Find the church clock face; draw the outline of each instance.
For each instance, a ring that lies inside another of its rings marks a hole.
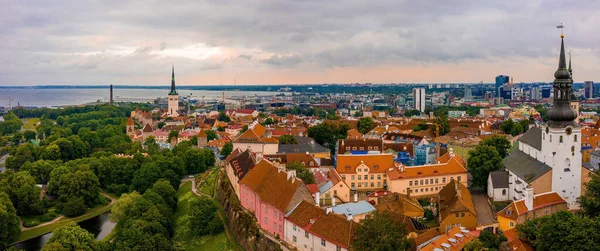
[[[570,135],[572,132],[572,128],[571,127],[567,127],[565,131],[567,135]]]

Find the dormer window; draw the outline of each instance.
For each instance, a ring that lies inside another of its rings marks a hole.
[[[312,160],[310,163],[310,166],[314,166],[314,162]]]
[[[506,211],[506,215],[510,216],[512,213],[510,209],[507,209]]]
[[[374,168],[377,169],[380,167],[378,165],[374,165]]]

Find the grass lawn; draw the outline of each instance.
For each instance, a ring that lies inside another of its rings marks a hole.
[[[214,188],[216,179],[219,172],[219,168],[216,168],[212,170],[211,169],[210,173],[204,182],[200,185],[199,190],[200,192],[213,196],[214,194]]]
[[[16,242],[20,242],[45,234],[51,232],[60,227],[71,221],[80,222],[97,216],[106,212],[110,211],[112,206],[98,205],[93,208],[89,209],[84,215],[76,217],[65,217],[57,222],[56,223],[29,230],[22,231]]]
[[[23,127],[22,125],[23,130],[35,130],[35,124],[37,124],[40,120],[40,118],[23,118],[25,119],[21,119],[23,123]]]
[[[199,237],[194,236],[188,229],[186,226],[189,220],[188,216],[190,201],[198,197],[191,192],[191,182],[187,182],[182,186],[181,186],[178,192],[178,200],[177,209],[174,215],[176,224],[175,235],[174,240],[183,243],[185,250],[234,250],[225,233],[225,232],[215,236],[208,235]]]

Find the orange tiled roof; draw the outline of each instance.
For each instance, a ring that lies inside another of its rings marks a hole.
[[[288,180],[286,172],[280,170],[268,161],[262,160],[253,168],[246,175],[239,183],[249,187],[259,196],[262,201],[271,205],[283,212],[287,213],[293,205],[289,205],[298,189],[304,189],[307,195],[310,196],[303,182],[297,178],[292,178]]]
[[[267,129],[263,126],[259,124],[257,124],[252,128],[252,132],[253,130],[255,134],[259,136],[263,136],[265,134],[266,130]]]
[[[386,171],[390,180],[409,178],[423,177],[444,175],[455,174],[460,174],[468,172],[466,168],[461,164],[458,158],[452,157],[445,163],[424,165],[422,166],[402,166],[402,168],[395,168]]]
[[[332,212],[328,213],[321,209],[303,200],[286,218],[291,222],[297,225],[303,229],[317,236],[346,249],[348,249],[355,237],[355,232],[356,224],[353,220],[348,221],[345,216],[336,214]]]
[[[359,139],[363,137],[363,136],[358,130],[354,129],[350,129],[347,133],[347,138],[350,139]]]
[[[467,243],[471,241],[476,238],[476,234],[471,231],[465,230],[464,232],[460,227],[456,227],[446,232],[448,233],[443,234],[437,239],[422,248],[421,251],[432,251],[436,249],[451,251],[457,251],[462,250],[463,246]],[[443,244],[448,244],[451,246],[447,249],[444,248]],[[456,241],[454,242],[450,240]],[[462,235],[462,237],[459,236]]]
[[[341,174],[349,174],[356,173],[356,169],[359,165],[364,164],[369,168],[369,173],[381,173],[386,172],[387,169],[394,166],[394,160],[392,154],[367,154],[365,155],[338,155],[337,159],[337,163],[336,170]]]
[[[128,126],[133,125],[134,125],[134,121],[133,121],[132,117],[129,117],[126,125],[130,125]]]
[[[558,204],[566,203],[566,201],[555,192],[549,192],[542,194],[534,195],[533,204],[533,209],[535,210]],[[516,221],[520,215],[527,213],[529,211],[525,204],[525,199],[521,199],[523,200],[514,201],[506,207],[498,212],[497,216],[511,219]]]
[[[207,138],[206,132],[203,130],[205,129],[201,129],[197,136],[199,137],[206,138]]]
[[[473,204],[472,197],[467,187],[460,182],[452,180],[441,189],[438,195],[440,199],[439,205],[439,209],[442,221],[449,215],[453,213],[468,211],[474,216],[478,215]]]

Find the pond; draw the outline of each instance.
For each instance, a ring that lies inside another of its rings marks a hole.
[[[95,236],[97,240],[101,240],[110,233],[117,223],[111,222],[108,218],[109,212],[108,212],[95,217],[78,223],[81,227],[85,229],[91,233]],[[43,246],[47,243],[52,235],[52,233],[48,233],[19,243],[14,245],[16,248],[25,250],[26,251],[36,251],[41,250]]]

